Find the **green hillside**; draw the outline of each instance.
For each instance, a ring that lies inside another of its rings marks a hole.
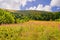
[[[25,22],[31,20],[36,20],[49,21],[60,21],[60,12],[49,12],[43,11],[31,10],[10,10],[4,9],[0,9],[0,24],[5,24],[9,23],[7,24],[14,23],[20,23]]]
[[[22,16],[21,15],[29,17],[30,19],[37,20],[43,20],[48,21],[52,20],[53,21],[60,18],[60,12],[49,12],[43,11],[31,10],[22,10],[24,11],[20,11],[12,12],[17,15],[18,15]]]

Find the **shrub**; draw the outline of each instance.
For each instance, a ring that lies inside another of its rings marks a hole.
[[[60,21],[60,19],[56,19],[55,21]]]
[[[0,27],[0,40],[20,40],[21,38],[20,39],[21,28],[19,27]]]
[[[2,12],[0,12],[0,24],[4,24],[9,23],[7,24],[11,23],[14,23],[15,21],[13,14],[9,13],[11,12],[4,11]]]

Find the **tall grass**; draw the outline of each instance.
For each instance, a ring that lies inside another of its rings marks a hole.
[[[22,26],[18,27],[20,26],[14,27],[2,27],[1,25],[0,30],[0,40],[60,40],[60,31],[58,27],[54,27],[42,26],[33,26],[35,27],[28,26],[24,27],[26,26]]]

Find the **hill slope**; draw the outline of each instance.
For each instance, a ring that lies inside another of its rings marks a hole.
[[[47,21],[51,21],[49,20],[53,21],[57,20],[60,21],[60,12],[49,12],[43,11],[31,10],[10,10],[4,9],[0,9],[0,24],[3,23],[16,23],[25,22],[31,20],[38,20]]]

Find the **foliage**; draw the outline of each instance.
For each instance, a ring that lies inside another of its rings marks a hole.
[[[50,20],[55,21],[55,20],[60,18],[60,12],[47,12],[41,11],[37,11],[31,10],[33,11],[30,10],[26,10],[28,11],[17,11],[13,14],[23,15],[19,17],[21,17],[25,16],[30,20],[39,20],[50,21]]]
[[[60,21],[60,19],[56,19],[55,21]]]
[[[25,11],[17,11],[13,12],[6,10],[0,9],[0,24],[4,24],[17,23],[21,23],[31,20],[36,20],[49,21],[55,21],[56,19],[60,19],[60,12],[51,12],[39,11],[34,10],[36,11],[32,10],[27,11],[29,10]]]
[[[20,40],[20,36],[19,36],[21,32],[21,29],[18,27],[0,27],[0,40]]]
[[[0,29],[0,40],[60,40],[60,29],[59,31],[58,27],[52,27],[42,26],[38,26],[36,27],[34,26],[35,27],[31,26],[32,27],[28,26],[24,27],[26,26],[22,26],[10,27],[12,26],[8,27],[10,26],[4,27],[1,26]],[[53,30],[53,28],[54,28],[54,29]]]
[[[14,17],[11,13],[4,10],[0,10],[0,24],[2,24],[6,23],[4,24],[9,23],[7,24],[11,23],[14,23],[15,19],[14,21]]]

